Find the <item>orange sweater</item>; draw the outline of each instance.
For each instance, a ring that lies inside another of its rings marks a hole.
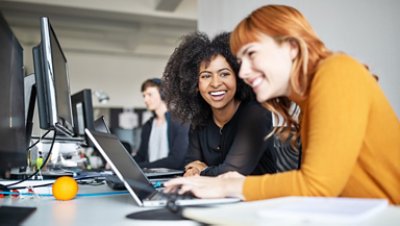
[[[243,192],[246,200],[255,200],[286,196],[328,196],[385,198],[394,204],[400,204],[400,122],[376,81],[363,65],[346,55],[339,54],[329,57],[320,64],[313,80],[308,98],[299,104],[303,113],[301,124],[301,135],[303,150],[301,169],[272,175],[254,176],[246,177]]]

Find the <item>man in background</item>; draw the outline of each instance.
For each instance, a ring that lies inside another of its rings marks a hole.
[[[135,159],[142,168],[168,168],[181,170],[184,166],[184,159],[186,155],[188,147],[188,135],[189,125],[181,122],[173,117],[168,110],[162,90],[162,81],[158,78],[153,78],[144,81],[141,87],[141,90],[146,107],[154,114],[150,119],[146,121],[142,128],[140,145],[137,153],[134,157]]]

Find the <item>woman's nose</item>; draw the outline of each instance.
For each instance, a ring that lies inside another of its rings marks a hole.
[[[211,86],[216,87],[218,87],[221,83],[220,79],[218,75],[214,75],[216,76],[212,76],[211,85]]]
[[[245,79],[245,78],[249,77],[251,70],[250,65],[248,61],[242,61],[239,72],[239,76],[241,79]]]

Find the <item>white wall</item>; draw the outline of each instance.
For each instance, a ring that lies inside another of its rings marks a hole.
[[[115,0],[111,1],[97,0],[22,0],[4,1],[0,0],[0,9],[13,30],[24,49],[24,62],[27,74],[33,73],[32,52],[32,47],[40,42],[39,18],[45,15],[49,18],[68,61],[71,91],[73,93],[85,88],[89,88],[93,90],[103,90],[109,94],[110,100],[104,107],[145,107],[140,90],[140,86],[145,79],[152,77],[161,77],[165,66],[170,55],[178,44],[181,36],[196,29],[197,5],[197,0],[188,0],[182,1],[172,10],[163,10],[157,7],[160,3],[167,4],[169,0]],[[94,98],[93,105],[101,106]]]
[[[355,57],[369,66],[372,71],[379,76],[380,80],[379,82],[399,118],[400,118],[400,45],[399,39],[400,35],[400,1],[396,0],[328,0],[324,1],[318,0],[254,0],[250,1],[238,0],[202,0],[198,2],[199,17],[198,20],[198,27],[200,31],[204,31],[210,35],[214,35],[219,32],[232,30],[237,23],[255,9],[266,4],[285,4],[295,7],[303,13],[312,25],[320,37],[331,50],[343,51]]]
[[[163,70],[168,58],[166,57],[126,55],[115,54],[83,53],[71,51],[64,51],[68,60],[70,84],[72,94],[83,89],[89,88],[93,90],[102,90],[109,94],[111,100],[104,105],[99,103],[94,96],[93,101],[94,106],[103,107],[121,107],[132,108],[145,107],[140,89],[142,82],[148,78],[155,77],[161,77]],[[31,47],[24,47],[25,51],[25,62],[28,72],[33,72],[32,66]],[[33,134],[38,136],[42,132],[39,128],[38,113],[36,108],[34,123]]]
[[[72,44],[68,44],[64,50],[68,63],[69,76],[70,82],[71,94],[87,88],[92,89],[92,91],[99,90],[105,91],[110,97],[110,101],[102,106],[94,97],[93,102],[94,106],[109,107],[126,107],[130,108],[145,107],[140,89],[142,82],[148,78],[157,77],[161,77],[169,56],[143,55],[133,54],[129,53],[125,54],[118,52],[117,53],[96,51],[91,52],[85,51],[79,51],[67,47]],[[27,74],[33,73],[32,46],[24,45],[24,62]],[[63,46],[63,37],[59,34],[59,40]]]
[[[161,77],[167,58],[140,56],[107,55],[91,54],[82,54],[73,52],[68,54],[69,64],[69,69],[71,88],[72,93],[85,88],[90,88],[93,90],[102,90],[109,94],[110,100],[107,106],[120,107],[145,107],[140,89],[143,81],[150,77]],[[99,105],[95,99],[93,101],[94,105]]]

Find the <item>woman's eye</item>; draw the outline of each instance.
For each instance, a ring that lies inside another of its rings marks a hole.
[[[248,54],[248,55],[251,59],[255,54],[255,52],[253,51],[249,51]]]
[[[221,77],[225,77],[230,75],[230,73],[226,72],[224,72],[220,74]]]
[[[201,74],[200,77],[201,79],[205,79],[210,77],[210,75],[208,74]]]

